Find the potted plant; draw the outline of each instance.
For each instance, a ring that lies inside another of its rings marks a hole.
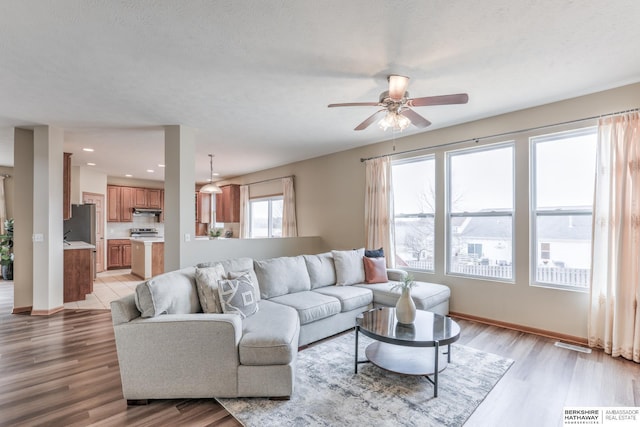
[[[13,241],[14,219],[12,218],[4,221],[5,230],[5,234],[0,236],[0,264],[2,268],[2,276],[4,280],[13,280],[13,264],[14,260],[13,247]]]
[[[411,324],[415,321],[416,313],[416,308],[410,293],[411,289],[416,285],[412,275],[409,274],[404,277],[402,282],[399,282],[392,286],[392,290],[400,289],[402,293],[397,302],[396,307],[396,317],[399,323],[407,325]]]
[[[209,238],[212,239],[216,239],[218,238],[222,235],[223,229],[219,228],[214,228],[209,231]]]

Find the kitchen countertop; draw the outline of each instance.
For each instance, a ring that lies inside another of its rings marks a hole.
[[[163,236],[159,236],[157,237],[131,237],[130,241],[135,242],[139,242],[148,243],[146,242],[155,243],[164,243],[164,238]]]
[[[95,245],[88,243],[80,241],[70,241],[68,242],[63,242],[64,250],[87,249],[95,249]]]

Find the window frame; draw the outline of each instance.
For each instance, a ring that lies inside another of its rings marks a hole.
[[[515,213],[516,205],[516,193],[517,185],[516,178],[517,174],[516,165],[516,140],[509,140],[496,143],[487,144],[477,147],[469,147],[445,152],[445,164],[446,170],[445,187],[445,225],[446,229],[445,234],[445,275],[505,283],[514,284],[516,280],[516,255],[515,251],[516,243],[516,231],[515,227],[516,217]],[[466,154],[502,149],[503,148],[511,148],[511,168],[512,178],[511,211],[467,212],[469,211],[455,212],[452,211],[452,167],[451,162],[453,157]],[[452,252],[453,238],[452,233],[453,229],[452,222],[452,218],[486,218],[488,217],[508,217],[511,221],[511,277],[507,278],[469,274],[452,271]]]
[[[434,200],[433,213],[400,214],[397,215],[394,208],[393,217],[394,236],[396,235],[395,222],[396,218],[407,219],[414,218],[418,219],[423,218],[431,218],[434,223],[432,246],[433,261],[431,269],[425,268],[413,267],[409,266],[404,268],[407,270],[429,273],[435,273],[435,264],[436,252],[435,237],[437,232],[436,230],[435,221],[437,209],[437,199],[436,195],[438,183],[437,176],[437,162],[435,154],[427,154],[418,156],[405,158],[392,161],[391,167],[397,166],[405,164],[427,161],[433,161],[433,182]],[[394,237],[394,244],[397,250],[397,241]],[[395,199],[393,203],[395,206]]]
[[[563,209],[557,208],[553,209],[547,208],[537,209],[537,165],[536,144],[560,140],[564,137],[574,137],[597,134],[597,126],[585,126],[561,131],[537,135],[533,135],[528,138],[529,143],[530,172],[529,177],[530,211],[529,220],[530,228],[529,245],[530,243],[529,278],[530,286],[572,291],[581,293],[590,292],[590,286],[580,287],[575,285],[561,284],[538,281],[537,277],[538,259],[538,218],[542,217],[561,216],[565,217],[578,216],[593,216],[593,206],[589,209],[573,209],[569,208]],[[594,178],[595,176],[595,169],[596,165],[594,163]],[[551,243],[546,241],[541,243]]]
[[[273,236],[273,201],[283,201],[284,199],[283,195],[274,195],[270,196],[251,198],[249,201],[249,238],[279,238],[283,236]],[[268,219],[267,223],[268,231],[267,236],[259,236],[257,237],[253,235],[253,203],[262,202],[266,201],[268,202]]]

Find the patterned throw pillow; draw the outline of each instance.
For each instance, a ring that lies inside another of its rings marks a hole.
[[[221,304],[219,300],[218,289],[218,281],[225,277],[225,271],[221,264],[217,264],[211,267],[201,268],[197,268],[195,273],[196,285],[201,306],[204,313],[223,313]]]
[[[365,257],[374,258],[384,257],[384,251],[382,247],[381,248],[372,250],[365,250]]]
[[[218,283],[218,291],[223,313],[239,314],[244,319],[256,313],[259,307],[255,296],[253,283],[249,274],[246,274],[234,279],[220,280]]]

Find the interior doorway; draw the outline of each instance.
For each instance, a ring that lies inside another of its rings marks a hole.
[[[96,207],[95,212],[96,227],[95,225],[96,235],[96,273],[105,271],[105,250],[104,231],[105,227],[104,208],[105,198],[104,194],[83,192],[82,196],[84,204],[95,204]]]

